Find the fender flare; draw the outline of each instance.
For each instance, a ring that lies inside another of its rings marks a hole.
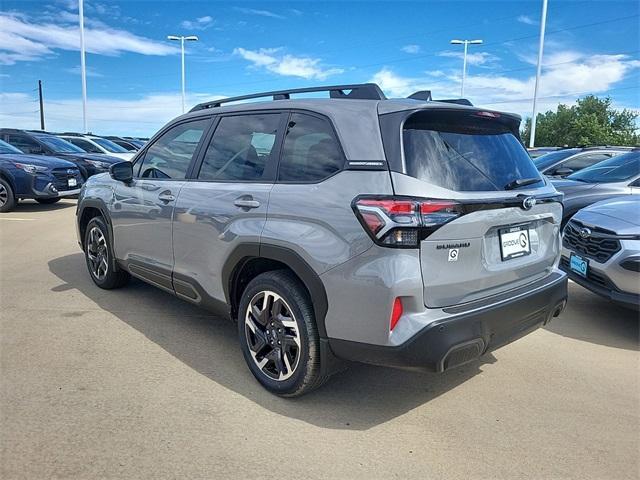
[[[310,294],[320,338],[328,338],[325,326],[325,319],[328,309],[328,302],[325,288],[319,276],[313,269],[300,255],[290,248],[280,246],[251,242],[238,245],[231,253],[224,264],[222,271],[222,280],[225,297],[228,304],[233,307],[233,300],[237,294],[234,290],[234,285],[238,274],[246,262],[254,258],[259,258],[277,261],[289,267],[300,279]]]
[[[100,211],[102,217],[106,223],[110,242],[109,242],[112,260],[114,268],[119,268],[118,262],[115,256],[114,245],[114,240],[113,229],[111,220],[106,203],[101,199],[83,199],[78,205],[76,215],[76,219],[78,226],[78,232],[81,232],[80,221],[86,208],[95,208]],[[80,234],[81,247],[84,251],[84,236]]]

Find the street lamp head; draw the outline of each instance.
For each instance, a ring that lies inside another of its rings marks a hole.
[[[181,37],[173,35],[170,35],[168,36],[167,37],[168,40],[172,40],[179,41]]]
[[[193,35],[189,36],[184,37],[184,40],[187,41],[197,41],[200,39],[197,36]]]
[[[449,42],[452,44],[463,44],[464,42],[464,41],[456,39],[454,39]]]
[[[479,39],[475,39],[477,40],[472,40],[467,43],[474,44],[482,44],[483,42],[483,40]]]

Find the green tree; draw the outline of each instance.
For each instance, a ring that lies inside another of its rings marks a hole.
[[[605,145],[634,146],[640,144],[640,136],[637,132],[636,121],[639,115],[627,109],[617,110],[612,107],[611,97],[601,98],[590,95],[577,101],[576,105],[569,106],[560,103],[556,112],[550,111],[537,116],[535,145],[540,146],[574,146]],[[531,118],[527,118],[522,135],[526,145],[530,142]]]

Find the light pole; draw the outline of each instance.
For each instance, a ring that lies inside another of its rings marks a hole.
[[[534,89],[533,104],[533,109],[531,123],[531,127],[529,147],[533,148],[535,144],[536,123],[537,111],[537,97],[539,84],[540,80],[542,63],[545,31],[547,11],[547,0],[543,0],[541,22],[539,44],[539,50],[538,55],[536,76]]]
[[[197,41],[198,37],[194,35],[188,36],[178,36],[170,35],[166,38],[169,40],[176,41],[180,41],[181,45],[181,74],[182,96],[182,112],[185,113],[185,54],[184,41]]]
[[[79,0],[79,21],[80,35],[81,67],[82,98],[83,122],[83,132],[88,133],[87,112],[87,101],[86,78],[85,48],[84,29],[84,25],[83,0]]]
[[[455,39],[450,41],[451,44],[460,44],[464,45],[463,66],[462,78],[461,87],[461,97],[464,97],[464,85],[466,77],[466,70],[467,58],[468,44],[482,44],[484,41],[479,39],[475,40],[461,40]]]

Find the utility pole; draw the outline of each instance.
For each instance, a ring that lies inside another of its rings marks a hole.
[[[87,100],[86,77],[85,50],[84,27],[84,19],[83,4],[84,0],[79,0],[79,13],[80,35],[81,64],[82,97],[83,123],[83,133],[87,133],[88,129],[87,116]]]
[[[194,35],[186,36],[180,36],[170,35],[166,38],[169,40],[176,41],[180,41],[181,47],[181,79],[182,101],[182,113],[185,113],[185,56],[184,41],[198,41],[198,37]]]
[[[479,39],[475,40],[463,40],[455,39],[450,41],[451,44],[460,44],[464,45],[463,64],[462,78],[461,85],[461,97],[464,97],[464,87],[466,78],[467,60],[468,44],[482,44],[484,41]]]
[[[41,130],[45,130],[44,112],[43,105],[43,98],[42,85],[42,81],[38,80],[39,103],[40,117],[40,126]]]
[[[537,97],[541,74],[542,63],[546,23],[547,9],[547,0],[543,0],[541,22],[540,30],[539,47],[536,76],[535,81],[533,101],[533,109],[531,123],[531,127],[529,147],[533,148],[535,144],[536,125],[537,115]]]

